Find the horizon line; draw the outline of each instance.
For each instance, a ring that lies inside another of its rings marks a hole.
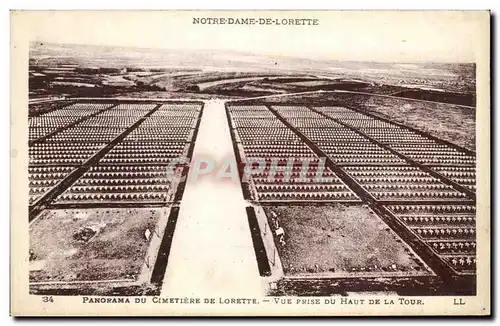
[[[398,64],[463,64],[476,65],[476,62],[466,61],[441,61],[437,60],[423,61],[389,61],[367,60],[332,59],[324,58],[316,58],[294,55],[286,55],[280,54],[280,55],[264,53],[251,52],[247,52],[239,50],[225,49],[212,49],[208,48],[204,49],[191,49],[173,48],[151,47],[124,45],[117,45],[109,44],[105,45],[101,44],[77,43],[61,43],[50,41],[34,40],[29,42],[30,46],[29,47],[31,52],[33,44],[42,43],[41,47],[43,44],[58,45],[97,47],[122,48],[129,49],[147,50],[168,51],[179,51],[200,52],[204,51],[221,52],[229,52],[243,54],[253,56],[251,55],[266,57],[266,56],[273,57],[283,58],[326,62],[329,61],[334,62],[375,63]]]

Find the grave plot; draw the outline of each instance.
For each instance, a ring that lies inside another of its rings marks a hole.
[[[65,165],[78,166],[82,164],[90,157],[105,145],[105,142],[80,143],[76,142],[77,138],[75,137],[75,142],[56,142],[50,141],[43,143],[32,145],[29,149],[29,163],[31,167],[40,166],[58,166]]]
[[[453,166],[434,166],[432,169],[463,186],[474,192],[476,191],[476,176],[475,167]]]
[[[455,200],[458,202],[468,199],[466,194],[457,191],[451,186],[444,183],[425,172],[415,167],[409,166],[396,166],[392,167],[378,166],[363,167],[357,166],[350,166],[342,168],[378,200],[411,200],[415,201],[426,200]]]
[[[38,141],[41,138],[45,137],[59,130],[93,115],[110,107],[110,104],[94,103],[78,103],[63,107],[57,110],[45,113],[38,116],[29,117],[29,143]]]
[[[416,144],[405,144],[389,143],[388,146],[432,170],[464,187],[473,194],[476,190],[476,159],[474,154],[468,151],[464,151],[439,143],[435,142],[422,145]]]
[[[284,128],[275,128],[274,129],[264,128],[260,129],[252,128],[238,128],[238,137],[242,142],[265,141],[280,141],[297,142],[298,140],[296,136],[293,132],[288,129]]]
[[[423,242],[441,259],[458,274],[474,274],[476,267],[476,231],[475,227],[476,215],[476,211],[475,206],[469,205],[391,205],[387,207],[394,215],[398,219],[417,237]]]
[[[169,173],[166,167],[150,166],[136,166],[99,164],[92,167],[69,188],[56,199],[55,204],[65,204],[69,205],[88,204],[92,204],[100,206],[114,203],[129,204],[146,204],[161,203],[166,204],[174,195],[171,188],[171,182],[173,178],[173,173]]]
[[[411,144],[413,143],[421,145],[430,144],[435,144],[432,140],[421,136],[415,133],[410,130],[401,129],[397,128],[367,128],[362,130],[365,134],[382,143],[407,143]]]
[[[234,106],[230,105],[228,109],[228,116],[232,129],[233,140],[235,141],[242,172],[250,180],[243,179],[250,191],[249,199],[262,203],[283,202],[308,202],[312,201],[325,202],[331,201],[346,202],[355,202],[360,200],[354,194],[332,171],[321,165],[318,157],[295,133],[283,124],[263,106]],[[308,164],[306,168],[302,168],[303,164]]]
[[[179,202],[182,190],[178,191],[179,177],[185,173],[202,107],[196,104],[117,103],[96,114],[58,131],[30,147],[30,191],[39,197],[33,200],[33,214],[30,225],[30,289],[32,293],[99,294],[117,293],[134,294],[152,293],[158,290],[157,279],[166,265],[166,253],[160,254],[159,249],[164,237],[172,237],[173,227],[167,228],[167,224],[174,225],[178,208],[170,206]],[[181,162],[169,168],[169,164],[177,158]]]
[[[324,120],[322,116],[315,112],[310,110],[306,107],[300,106],[293,106],[282,105],[278,106],[271,106],[278,114],[286,119],[295,119],[296,121],[300,121],[304,120],[306,121],[309,119],[319,119]]]
[[[293,169],[289,172],[272,173],[270,168],[253,175],[252,179],[255,192],[254,199],[260,203],[287,202],[303,202],[307,203],[318,202],[359,202],[358,198],[336,175],[329,170],[318,172],[317,168],[312,167],[307,172],[304,179],[298,171]],[[269,180],[275,180],[270,183]]]
[[[347,142],[352,143],[359,144],[363,144],[367,145],[370,144],[369,140],[353,131],[345,128],[339,128],[339,130],[333,129],[322,129],[308,128],[299,130],[309,139],[313,142],[320,145],[327,146],[333,144],[343,144]]]
[[[30,189],[29,198],[30,206],[34,205],[52,190],[59,186],[60,182],[66,178],[70,172],[75,172],[78,168],[106,145],[106,140],[117,136],[124,129],[112,127],[107,130],[98,126],[79,127],[81,123],[99,118],[104,112],[113,106],[109,104],[90,103],[88,104],[74,104],[69,107],[64,107],[33,118],[41,123],[57,121],[61,124],[56,124],[52,130],[47,134],[30,142],[28,151],[29,163],[28,173]],[[30,126],[30,130],[39,128],[36,126]],[[77,124],[67,123],[68,119]]]
[[[62,194],[57,198],[56,203],[65,204],[81,203],[102,205],[108,203],[137,204],[159,204],[173,201],[176,191],[175,180],[182,175],[188,158],[188,152],[194,132],[194,122],[198,118],[184,118],[200,112],[195,108],[169,105],[162,105],[121,141],[116,144],[102,159]],[[180,123],[172,128],[173,121]],[[174,162],[170,165],[173,160],[178,160],[179,164]]]
[[[356,119],[363,120],[370,119],[370,117],[364,114],[356,112],[350,109],[344,107],[332,106],[324,106],[322,107],[314,107],[315,110],[322,113],[327,116],[333,119],[345,119],[349,120]]]
[[[320,112],[329,117],[356,129],[380,143],[414,161],[417,163],[427,167],[448,179],[453,181],[464,187],[475,194],[475,181],[476,177],[475,172],[476,160],[475,153],[438,139],[427,134],[404,126],[356,112],[345,108],[333,107],[315,107],[314,110]],[[351,111],[352,117],[350,116],[348,111]]]
[[[448,179],[456,182],[471,191],[475,193],[475,154],[456,145],[450,144],[425,134],[400,125],[356,112],[345,108],[333,107],[314,107],[313,110],[323,113],[327,117],[331,118],[371,138],[382,146],[394,151],[417,163],[427,167]],[[349,117],[348,112],[349,110],[356,119]]]
[[[475,166],[475,158],[462,152],[460,152],[455,149],[436,143],[437,144],[415,145],[399,145],[395,144],[390,147],[409,157],[423,164],[432,165],[439,165],[443,164],[454,166],[454,165],[467,166]]]
[[[404,160],[398,157],[387,150],[368,142],[365,142],[357,144],[353,144],[350,142],[344,141],[346,142],[318,142],[317,145],[337,164],[342,166],[353,165],[402,165],[407,164]],[[327,138],[330,131],[328,131],[324,133]]]
[[[49,191],[58,185],[60,181],[64,179],[71,172],[76,170],[76,167],[68,166],[28,166],[29,190],[29,205],[31,206],[36,202]]]
[[[296,129],[316,143],[324,153],[330,157],[337,165],[391,165],[406,164],[406,162],[387,150],[373,144],[361,137],[352,137],[356,133],[331,119],[327,119],[322,115],[313,111],[306,107],[282,106],[272,106],[272,108],[289,123],[291,127]]]

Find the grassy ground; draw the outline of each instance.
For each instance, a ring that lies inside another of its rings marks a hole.
[[[47,211],[30,226],[30,250],[32,254],[30,261],[30,281],[38,282],[57,281],[80,281],[126,279],[136,279],[141,270],[149,242],[145,237],[146,228],[153,232],[160,213],[158,209],[110,209],[80,209]],[[89,239],[83,236],[83,228],[90,228],[97,232]]]
[[[42,114],[53,109],[57,109],[67,105],[71,103],[70,101],[57,101],[53,102],[47,102],[29,105],[29,108],[28,112],[29,116],[33,115],[34,114]]]
[[[306,81],[294,82],[288,83],[289,85],[300,86],[308,87],[309,86],[323,86],[333,84],[337,84],[338,82],[330,80],[325,80],[317,79],[319,80]]]
[[[400,240],[386,224],[369,209],[365,206],[357,205],[353,206],[334,205],[330,206],[287,206],[265,207],[268,218],[274,211],[278,216],[280,226],[285,230],[285,247],[279,247],[285,275],[294,275],[298,276],[308,274],[347,276],[359,273],[370,273],[383,274],[388,272],[399,275],[417,275],[422,273],[422,266],[418,258],[416,258],[406,244]]]
[[[200,93],[193,93],[180,91],[179,92],[153,91],[142,91],[138,92],[123,92],[111,95],[108,97],[122,97],[139,98],[162,99],[210,99],[214,98],[221,99],[232,99],[239,98],[239,96],[228,96],[216,94]]]

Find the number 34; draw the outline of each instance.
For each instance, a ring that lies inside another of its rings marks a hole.
[[[45,303],[53,303],[54,301],[53,297],[51,296],[43,296],[42,298],[42,302]]]

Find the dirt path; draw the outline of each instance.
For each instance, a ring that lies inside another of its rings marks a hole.
[[[186,296],[251,296],[258,297],[264,295],[258,270],[245,209],[245,203],[239,182],[233,182],[228,179],[219,182],[215,176],[217,169],[217,163],[213,173],[196,177],[191,168],[182,201],[161,294],[167,296],[179,295]],[[219,163],[229,158],[235,160],[229,128],[225,114],[224,101],[206,101],[193,155],[193,162],[200,158],[210,158]]]
[[[210,87],[216,86],[218,85],[229,84],[248,81],[253,81],[260,80],[271,77],[275,77],[272,75],[268,76],[263,76],[249,77],[229,78],[220,80],[205,82],[198,83],[197,86],[199,87],[200,91],[202,91]]]

